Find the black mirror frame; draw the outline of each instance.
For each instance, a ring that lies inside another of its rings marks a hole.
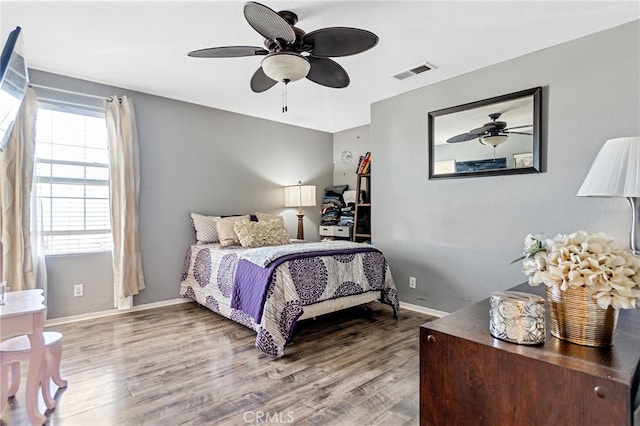
[[[516,174],[537,173],[541,172],[541,141],[542,127],[541,123],[542,109],[542,87],[537,87],[500,96],[434,111],[428,113],[428,143],[429,179],[444,179],[502,175]],[[456,173],[434,174],[435,163],[434,159],[435,137],[434,121],[436,117],[486,106],[529,96],[533,96],[533,144],[532,148],[533,158],[532,167],[487,170],[483,170],[461,173]]]

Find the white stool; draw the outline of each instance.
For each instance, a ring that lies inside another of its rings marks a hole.
[[[7,399],[14,396],[18,390],[20,382],[20,362],[30,358],[30,342],[28,336],[22,335],[7,340],[0,343],[0,381],[2,382],[0,388],[0,413],[4,409]],[[47,408],[51,409],[55,407],[55,400],[51,397],[50,388],[50,380],[52,379],[57,386],[61,388],[67,386],[67,381],[60,378],[60,365],[62,350],[62,341],[63,335],[58,332],[51,332],[47,331],[43,333],[45,353],[41,369],[41,378],[40,380],[42,395]],[[9,366],[12,369],[11,386],[9,386],[8,379]]]

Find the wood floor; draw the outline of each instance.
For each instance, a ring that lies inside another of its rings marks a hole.
[[[70,384],[56,393],[57,408],[46,414],[50,425],[228,425],[261,424],[326,425],[417,425],[419,421],[419,325],[433,318],[403,309],[398,320],[394,319],[390,307],[374,302],[368,311],[356,308],[299,323],[285,358],[273,359],[254,348],[255,333],[194,303],[171,306],[51,327],[64,334],[61,374]],[[28,425],[24,401],[24,376],[20,390],[1,414],[3,425]]]

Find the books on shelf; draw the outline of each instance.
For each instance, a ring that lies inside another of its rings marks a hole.
[[[361,155],[359,157],[359,161],[356,170],[356,174],[358,174],[360,169],[361,168],[364,157],[365,156]]]
[[[364,174],[369,173],[371,160],[371,152],[367,152],[364,156],[360,156],[360,160],[358,164],[358,167],[356,171],[357,174]]]

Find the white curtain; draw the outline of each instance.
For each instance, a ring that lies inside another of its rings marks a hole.
[[[28,88],[17,117],[7,146],[4,152],[0,153],[0,239],[3,247],[2,254],[5,280],[11,290],[19,290],[37,288],[46,289],[46,267],[42,250],[41,227],[38,226],[37,215],[33,209],[36,205],[32,197],[36,196],[33,190],[36,118],[37,114],[37,97],[33,89]]]
[[[113,244],[113,269],[116,295],[122,299],[137,294],[145,287],[139,233],[139,188],[140,184],[138,136],[133,103],[127,96],[114,96],[105,101],[106,119],[108,135],[110,166],[110,191],[111,213]]]

